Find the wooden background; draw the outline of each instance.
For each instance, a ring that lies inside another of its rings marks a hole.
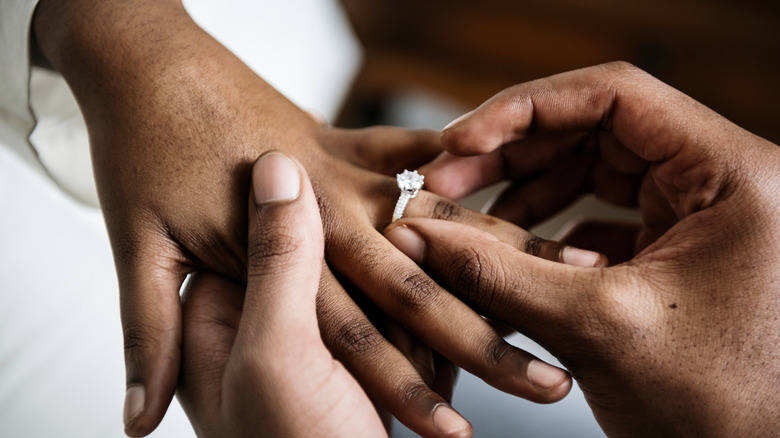
[[[775,142],[780,142],[779,104],[780,92],[780,1],[672,0],[634,1],[616,0],[342,0],[353,27],[365,50],[365,62],[336,124],[352,127],[373,124],[387,97],[401,89],[421,89],[438,94],[467,107],[474,107],[507,86],[565,71],[615,60],[631,62],[697,99],[744,127]]]

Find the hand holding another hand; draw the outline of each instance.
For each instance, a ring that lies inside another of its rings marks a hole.
[[[317,324],[316,299],[324,257],[322,230],[317,204],[307,176],[298,163],[279,153],[272,152],[261,157],[254,168],[252,198],[249,209],[249,270],[246,287],[215,274],[198,274],[190,282],[184,297],[182,367],[178,396],[199,436],[206,437],[282,436],[287,437],[386,436],[382,423],[365,393],[341,364],[332,357],[322,342]]]
[[[307,170],[320,208],[326,245],[317,309],[323,341],[376,402],[418,433],[438,437],[432,414],[450,396],[454,369],[444,358],[481,377],[499,389],[540,402],[552,402],[564,397],[571,385],[568,374],[548,366],[546,386],[530,381],[528,369],[535,358],[505,342],[479,315],[434,282],[376,231],[388,225],[398,193],[392,173],[427,162],[441,150],[436,133],[383,128],[347,131],[320,126],[196,25],[178,0],[40,0],[32,26],[41,52],[71,87],[87,123],[98,192],[117,267],[127,368],[126,433],[143,437],[158,426],[174,393],[179,371],[182,321],[179,289],[189,272],[211,273],[242,283],[247,277],[247,225],[246,202],[249,170],[257,156],[272,149],[294,154]],[[566,253],[557,242],[544,242],[510,224],[466,209],[443,197],[424,191],[407,210],[407,215],[441,218],[482,227],[516,247],[545,258],[566,261]],[[375,309],[380,316],[372,321],[368,311]]]
[[[503,177],[516,181],[493,210],[517,223],[554,213],[584,192],[593,191],[599,198],[622,204],[638,203],[645,225],[636,246],[638,255],[626,263],[606,268],[579,268],[530,257],[487,233],[463,225],[426,219],[405,219],[389,227],[385,235],[443,285],[482,314],[506,323],[537,341],[560,359],[578,382],[604,430],[612,436],[768,436],[779,430],[780,347],[780,151],[778,147],[741,129],[696,102],[636,68],[623,64],[609,64],[554,76],[507,89],[444,131],[442,139],[449,154],[432,163],[426,172],[432,190],[456,197]]]

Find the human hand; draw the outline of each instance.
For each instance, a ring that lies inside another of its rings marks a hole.
[[[273,148],[295,154],[309,172],[322,213],[327,255],[318,297],[319,322],[325,344],[356,378],[371,397],[415,431],[426,436],[439,436],[432,420],[435,407],[446,402],[454,371],[438,356],[443,356],[505,391],[545,403],[564,397],[571,383],[561,370],[549,369],[558,379],[545,386],[533,385],[528,378],[529,355],[508,345],[481,317],[438,286],[376,231],[388,225],[398,193],[394,179],[356,166],[393,173],[402,169],[388,166],[386,157],[404,157],[394,165],[416,167],[440,151],[437,134],[378,128],[351,132],[324,127],[293,105],[193,23],[178,1],[42,0],[35,15],[35,32],[43,53],[71,85],[87,122],[99,194],[116,261],[120,289],[127,369],[126,432],[135,436],[146,435],[158,425],[173,395],[179,369],[181,334],[179,287],[187,274],[194,271],[214,272],[237,281],[246,280],[246,204],[249,170],[255,157]],[[566,261],[568,252],[556,242],[545,242],[503,222],[467,210],[446,199],[424,192],[406,209],[409,216],[433,216],[478,225],[518,247],[546,258]],[[392,320],[390,334],[381,333],[363,310],[372,306]],[[358,306],[347,291],[364,298],[370,305]]]
[[[197,274],[191,279],[184,294],[182,364],[178,396],[199,437],[229,437],[272,436],[285,437],[388,436],[368,397],[339,361],[334,360],[322,342],[317,324],[316,299],[324,253],[322,229],[317,204],[308,177],[299,165],[280,153],[270,153],[261,157],[254,166],[249,211],[248,273],[246,286],[214,273]],[[440,405],[438,416],[449,407]]]
[[[447,181],[464,171],[463,193],[491,179],[478,171],[480,166],[505,168],[510,176],[532,168],[542,173],[560,160],[576,165],[576,150],[589,149],[593,171],[569,174],[610,199],[638,199],[644,222],[640,253],[627,263],[607,268],[585,269],[529,257],[483,232],[463,225],[425,219],[405,219],[391,226],[385,234],[444,286],[485,315],[497,319],[530,336],[559,358],[579,383],[602,428],[611,436],[768,436],[779,430],[780,396],[775,389],[780,377],[780,298],[780,218],[780,152],[776,146],[745,131],[636,68],[623,64],[609,64],[554,76],[507,89],[443,132],[444,147],[456,154],[485,154],[469,159],[445,158],[433,180]],[[530,190],[517,185],[514,201],[531,210]],[[504,198],[503,212],[512,212],[512,193]],[[641,185],[620,186],[627,176],[642,181]],[[543,210],[552,206],[541,202],[534,205]]]

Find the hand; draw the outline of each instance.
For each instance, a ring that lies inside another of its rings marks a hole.
[[[99,194],[114,253],[119,278],[127,373],[126,432],[135,436],[147,435],[160,421],[174,393],[180,358],[181,330],[179,287],[188,272],[212,272],[242,283],[246,276],[246,188],[252,161],[271,148],[295,154],[308,171],[321,211],[327,249],[317,306],[324,343],[362,385],[370,397],[419,434],[438,437],[432,418],[435,407],[447,402],[454,373],[442,356],[504,390],[542,403],[561,399],[570,387],[569,376],[559,370],[549,370],[558,380],[532,383],[527,376],[531,356],[510,346],[475,312],[437,285],[377,232],[388,224],[398,193],[394,179],[356,166],[395,172],[386,157],[403,158],[394,164],[415,167],[441,151],[437,134],[380,128],[352,132],[323,127],[279,94],[196,25],[177,1],[105,0],[41,0],[33,27],[43,54],[70,84],[87,121]],[[565,262],[570,252],[557,242],[545,242],[509,224],[467,210],[446,199],[424,192],[410,204],[406,215],[443,218],[478,225],[518,247],[540,256]],[[365,309],[376,307],[382,323],[373,324]],[[378,329],[389,318],[387,335]],[[435,349],[417,348],[421,342]]]
[[[511,177],[532,168],[544,175],[559,162],[574,163],[582,150],[590,150],[591,171],[571,175],[608,199],[638,199],[645,226],[640,243],[641,253],[626,263],[608,268],[584,269],[529,257],[484,232],[458,224],[425,219],[406,219],[392,225],[385,234],[444,286],[481,312],[530,336],[559,358],[579,383],[601,426],[611,436],[767,436],[778,431],[780,352],[780,288],[780,150],[772,144],[741,129],[696,102],[637,69],[624,64],[610,64],[551,77],[507,89],[443,132],[443,144],[452,154],[485,154],[472,158],[447,157],[432,179],[445,183],[462,171],[467,184],[457,190],[465,192],[492,179],[479,172],[479,166],[504,168]],[[503,211],[512,211],[512,198],[525,208],[531,187],[519,185],[504,200]],[[635,178],[643,182],[629,193],[621,182]],[[539,199],[539,209],[553,208]]]
[[[178,396],[199,437],[235,437],[268,436],[288,437],[387,436],[380,420],[370,401],[358,384],[340,363],[333,359],[321,340],[317,323],[315,304],[323,258],[323,236],[317,204],[307,176],[298,164],[278,153],[269,153],[260,158],[254,167],[249,217],[248,281],[246,287],[216,274],[196,274],[190,281],[184,295],[182,366]],[[434,418],[446,419],[448,406],[438,406]],[[460,426],[468,432],[468,422]]]

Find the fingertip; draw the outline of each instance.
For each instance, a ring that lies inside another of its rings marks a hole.
[[[126,390],[123,412],[123,420],[125,427],[125,433],[129,436],[133,437],[146,435],[143,431],[139,430],[137,419],[143,414],[146,404],[146,393],[145,388],[141,385],[129,385]]]
[[[425,241],[421,235],[416,231],[404,224],[403,224],[386,229],[385,236],[392,244],[416,263],[419,264],[423,263],[425,248]]]
[[[301,192],[301,173],[299,167],[292,158],[279,151],[269,151],[260,156],[255,163],[252,170],[252,182],[254,202],[259,206],[274,203],[283,203],[293,201],[299,197]]]
[[[442,129],[442,133],[444,133],[452,130],[463,124],[475,111],[474,109],[463,114],[455,119],[449,123]]]
[[[600,253],[588,250],[585,250],[570,246],[566,246],[561,251],[561,261],[566,264],[583,267],[604,267],[608,266],[608,260],[606,256]]]
[[[476,138],[472,135],[468,125],[464,125],[463,122],[459,122],[456,126],[450,127],[441,132],[441,143],[445,150],[452,154],[460,156],[467,156],[479,154],[484,152],[480,146],[480,139]]]
[[[179,371],[178,355],[170,360],[146,371],[150,378],[142,380],[132,379],[126,389],[123,413],[124,430],[127,435],[133,437],[141,437],[149,435],[157,428],[165,415],[174,395]],[[129,375],[136,375],[135,371]],[[137,373],[137,367],[133,367]]]
[[[480,155],[491,152],[507,142],[506,123],[504,119],[493,120],[490,115],[491,107],[485,107],[479,110],[475,110],[462,116],[443,129],[441,135],[441,143],[445,150],[455,155],[464,156]]]
[[[122,315],[126,376],[126,391],[123,410],[123,420],[126,434],[130,436],[146,436],[158,426],[173,398],[179,375],[182,334],[181,327],[181,302],[177,291],[181,283],[181,279],[172,277],[168,286],[159,283],[161,277],[157,272],[140,270],[134,273],[134,279],[128,280],[129,276],[119,277],[125,280],[121,283],[122,299]]]
[[[471,424],[451,407],[445,404],[439,404],[434,410],[432,420],[435,428],[442,436],[455,438],[468,437],[472,437],[473,429]]]
[[[528,364],[526,371],[527,377],[532,386],[543,399],[543,401],[550,402],[555,402],[564,398],[570,391],[572,384],[572,380],[570,374],[564,370],[541,361],[537,359],[533,359]]]
[[[473,135],[474,126],[471,121],[476,110],[472,110],[454,120],[443,129],[441,133],[441,142],[446,151],[456,155],[473,155],[486,152],[481,147],[483,138]]]

